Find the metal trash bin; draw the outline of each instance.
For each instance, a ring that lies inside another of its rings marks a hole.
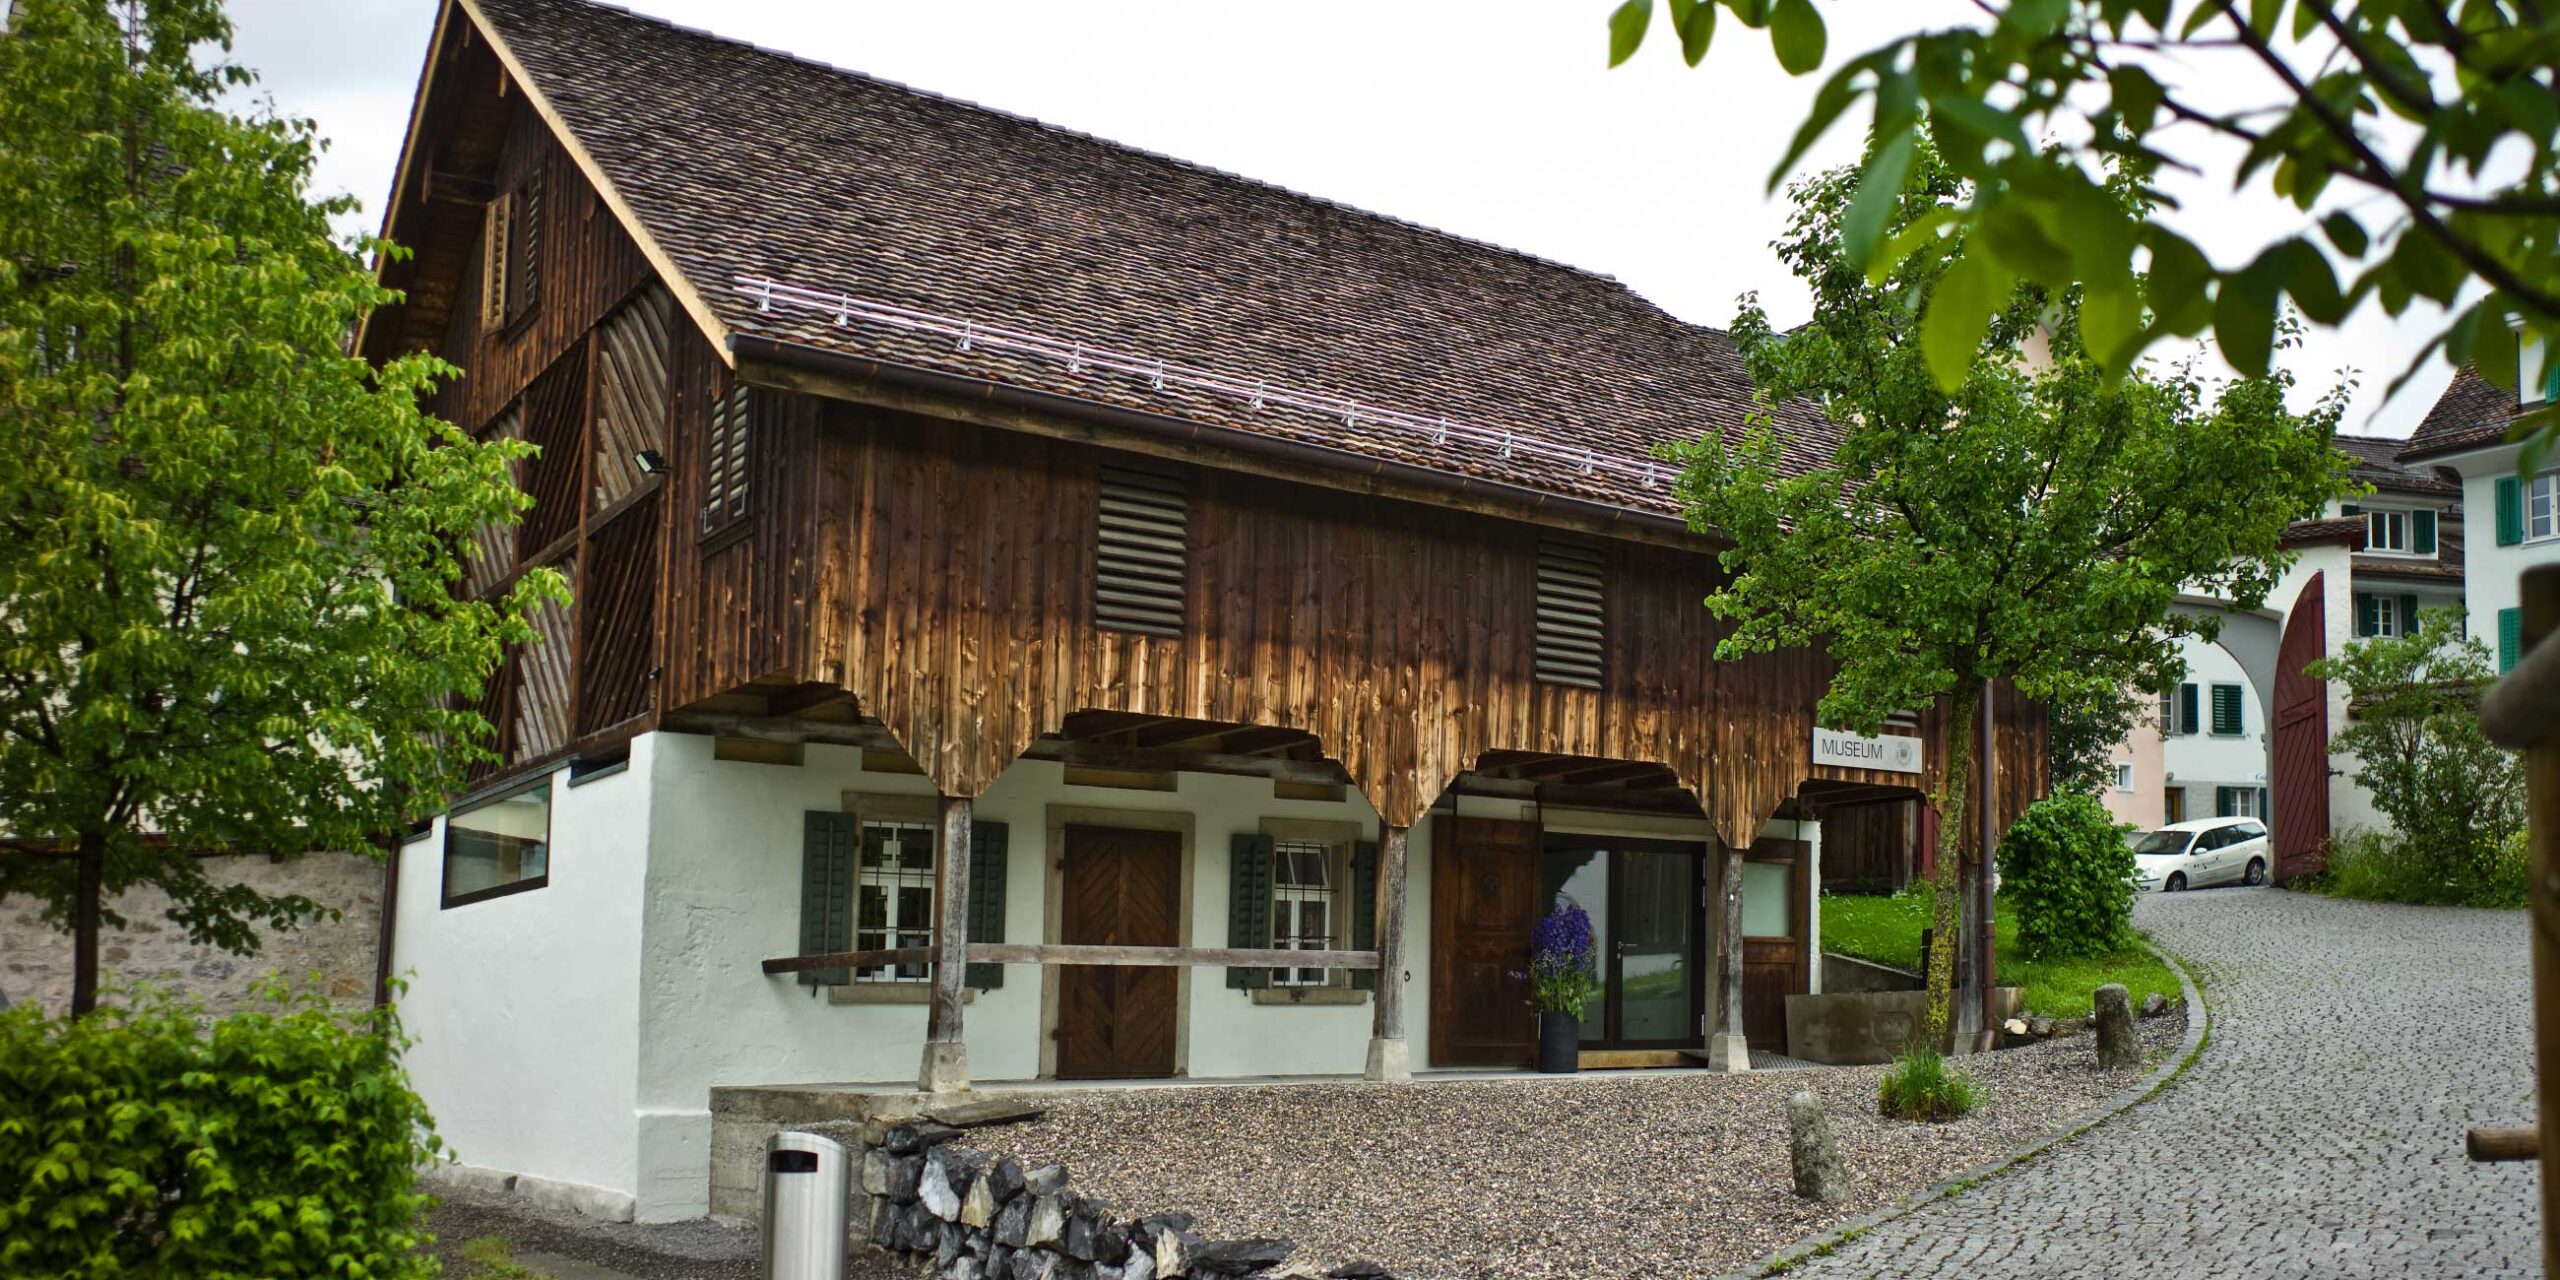
[[[824,1136],[802,1132],[781,1132],[768,1140],[763,1185],[763,1277],[767,1280],[842,1280],[845,1273],[851,1164],[844,1146]]]

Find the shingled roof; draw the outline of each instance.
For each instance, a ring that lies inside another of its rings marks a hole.
[[[2513,419],[2521,413],[2515,396],[2489,382],[2470,365],[2463,365],[2431,407],[2414,434],[2397,456],[2409,462],[2500,442]]]
[[[2404,464],[2397,459],[2409,442],[2398,438],[2341,434],[2334,438],[2336,445],[2355,460],[2350,469],[2353,478],[2384,492],[2419,495],[2459,497],[2459,481],[2447,478],[2438,468],[2423,464]]]
[[[1677,511],[1666,468],[1651,478],[1640,466],[1661,445],[1714,431],[1731,436],[1752,407],[1752,387],[1731,340],[1719,330],[1683,323],[1610,278],[1094,137],[580,0],[468,0],[642,226],[731,334],[761,336],[1666,514]],[[907,308],[964,327],[994,327],[1338,399],[1369,411],[1316,411],[1071,362],[999,343],[954,341],[946,326],[881,323],[882,308]],[[1793,468],[1826,460],[1837,443],[1836,428],[1800,401],[1776,410]],[[1412,422],[1446,419],[1524,441],[1524,448],[1444,440]],[[838,325],[830,307],[789,305],[791,297],[842,298],[861,304],[852,323]],[[765,303],[762,280],[812,292]]]

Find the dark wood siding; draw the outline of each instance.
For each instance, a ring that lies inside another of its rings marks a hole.
[[[1194,569],[1186,634],[1163,638],[1097,629],[1091,615],[1097,477],[1107,450],[775,392],[757,394],[758,509],[751,537],[704,554],[680,534],[671,559],[670,705],[681,705],[768,675],[841,685],[890,728],[946,793],[975,794],[1070,712],[1096,709],[1294,728],[1314,734],[1389,822],[1409,825],[1455,776],[1491,749],[1551,752],[1663,763],[1702,798],[1721,835],[1742,844],[1808,777],[1906,787],[1913,777],[1811,765],[1811,711],[1829,676],[1827,660],[1802,650],[1720,664],[1712,652],[1727,628],[1700,605],[1719,573],[1708,553],[1609,542],[1608,652],[1598,690],[1537,682],[1532,654],[1537,526],[1444,508],[1370,498],[1204,468],[1189,472]],[[2041,793],[2041,719],[2021,706],[2004,715],[2005,794]],[[681,361],[679,422],[692,423],[726,376],[705,348]],[[679,507],[695,465],[679,457]]]

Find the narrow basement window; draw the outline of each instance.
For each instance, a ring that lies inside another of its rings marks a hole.
[[[448,908],[544,886],[547,882],[551,774],[546,774],[513,790],[456,809],[447,818],[443,870],[442,906]]]

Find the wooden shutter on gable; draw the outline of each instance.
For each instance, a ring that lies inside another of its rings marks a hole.
[[[502,328],[508,318],[513,258],[510,242],[515,229],[512,195],[501,195],[484,206],[480,308],[480,324],[484,332]]]
[[[540,261],[543,214],[545,206],[542,171],[538,168],[529,173],[512,198],[510,210],[513,226],[509,247],[511,256],[507,322],[513,324],[534,310],[539,301],[541,284]]]
[[[1008,830],[1004,823],[973,820],[971,826],[967,941],[975,943],[999,943],[1004,941],[1005,893],[1008,864]],[[977,989],[997,989],[1003,985],[1005,965],[990,963],[973,963],[966,965],[964,984]]]
[[[701,460],[703,483],[700,513],[700,537],[707,539],[743,525],[749,511],[752,422],[754,414],[754,392],[745,384],[735,382],[713,403],[707,416]]]
[[[800,955],[815,955],[851,950],[855,865],[858,827],[855,815],[840,811],[808,811],[805,816],[800,943]],[[801,971],[799,981],[804,985],[840,985],[851,981],[848,969]]]
[[[1351,950],[1374,950],[1377,945],[1376,901],[1379,872],[1379,847],[1377,842],[1364,840],[1355,843],[1351,871]],[[1377,969],[1351,971],[1351,985],[1358,989],[1375,989],[1379,975]]]
[[[1187,543],[1187,485],[1178,477],[1107,465],[1100,468],[1094,596],[1094,622],[1101,629],[1165,636],[1181,636],[1185,619],[1185,592],[1189,563]]]
[[[1258,949],[1271,947],[1272,839],[1268,835],[1239,833],[1232,836],[1229,875],[1230,905],[1228,947],[1238,949]],[[1235,989],[1257,989],[1269,986],[1270,969],[1261,967],[1229,966],[1226,971],[1228,987]]]
[[[2496,477],[2494,484],[2495,540],[2497,546],[2521,545],[2524,535],[2523,491],[2520,479],[2513,475]]]
[[[1605,646],[1605,556],[1599,549],[1546,540],[1538,545],[1536,562],[1535,675],[1539,681],[1596,689],[1601,686]]]

